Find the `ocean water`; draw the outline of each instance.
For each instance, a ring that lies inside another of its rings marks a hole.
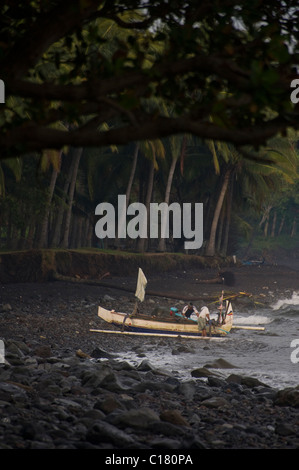
[[[144,339],[143,346],[146,358],[153,366],[175,373],[181,379],[189,381],[192,377],[190,372],[196,368],[205,366],[221,358],[230,364],[232,368],[212,369],[220,377],[225,378],[233,373],[254,377],[273,388],[282,389],[288,387],[294,387],[299,385],[299,292],[294,292],[291,297],[279,300],[267,308],[259,306],[248,309],[233,305],[234,311],[234,325],[264,327],[264,331],[233,329],[225,339],[211,340],[200,340],[192,339],[180,340],[176,339],[156,340]],[[131,351],[124,354],[121,358],[137,364],[143,360]],[[174,353],[177,348],[183,345],[187,345],[192,349],[191,353],[186,352]]]

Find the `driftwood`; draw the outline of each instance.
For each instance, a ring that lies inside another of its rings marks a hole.
[[[218,273],[217,277],[212,279],[204,280],[199,280],[195,282],[198,284],[220,284],[229,286],[233,286],[235,283],[235,278],[233,273],[229,271],[224,271],[226,272],[222,272]]]
[[[198,280],[197,279],[196,284],[221,284],[223,283],[221,279],[218,276],[217,278],[204,280]]]
[[[120,290],[127,292],[134,293],[136,289],[128,286],[125,286],[105,281],[102,281],[104,275],[99,279],[86,279],[74,277],[66,276],[60,274],[55,271],[52,275],[52,279],[58,281],[70,282],[74,283],[90,285],[99,286],[113,289]],[[146,293],[151,296],[158,297],[163,297],[176,300],[193,301],[199,300],[212,301],[220,297],[218,295],[208,296],[191,296],[181,295],[174,293],[166,292],[154,291],[147,289]]]
[[[117,284],[101,280],[110,273],[106,273],[99,278],[101,279],[86,279],[74,277],[65,276],[55,272],[52,276],[53,280],[82,284],[98,286],[119,290],[131,293],[135,293],[135,288],[130,287]],[[166,292],[154,291],[147,289],[146,293],[150,296],[157,297],[162,297],[170,299],[179,300],[183,300],[187,302],[192,301],[196,301],[201,300],[205,301],[206,305],[211,305],[219,302],[219,294],[199,296],[195,296],[187,295],[189,296],[182,295],[175,293]],[[243,292],[230,292],[225,294],[223,300],[234,300],[234,299],[247,297],[252,299],[254,303],[260,303],[255,301],[251,293]]]

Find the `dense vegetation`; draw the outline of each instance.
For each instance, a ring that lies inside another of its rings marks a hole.
[[[298,159],[294,142],[279,140],[272,143],[275,150],[265,149],[265,154],[276,162],[269,164],[261,158],[255,161],[241,157],[232,146],[215,145],[219,169],[215,170],[210,147],[192,138],[182,137],[167,138],[159,143],[160,154],[156,154],[147,142],[134,144],[112,150],[108,148],[74,149],[62,154],[59,168],[49,164],[47,168],[39,167],[39,157],[29,156],[19,161],[15,168],[16,160],[2,162],[2,196],[0,200],[1,228],[1,246],[10,249],[25,249],[51,247],[72,248],[86,247],[111,248],[138,250],[183,251],[183,239],[173,238],[159,240],[141,239],[98,240],[94,233],[96,223],[95,208],[98,203],[104,201],[111,202],[117,209],[117,195],[126,194],[128,202],[139,201],[146,205],[149,201],[162,202],[202,202],[204,206],[204,244],[199,253],[206,254],[209,248],[224,255],[236,253],[240,241],[243,246],[250,245],[257,235],[268,238],[284,236],[290,239],[296,237],[296,224],[299,208],[299,179],[297,175]],[[217,220],[215,234],[212,229],[216,213]],[[216,212],[220,202],[221,206],[218,218]]]
[[[5,81],[6,103],[0,107],[0,242],[3,249],[24,249],[50,247],[113,247],[134,250],[182,251],[184,239],[118,239],[101,241],[95,237],[95,206],[104,200],[117,206],[117,195],[126,194],[128,202],[139,201],[147,206],[151,202],[202,202],[204,206],[204,243],[200,252],[207,255],[235,253],[239,246],[250,248],[257,236],[295,240],[299,206],[298,145],[298,105],[290,100],[291,82],[298,74],[298,2],[271,2],[255,0],[241,2],[223,1],[200,2],[191,0],[184,2],[157,0],[148,3],[138,1],[54,0],[46,2],[35,0],[30,2],[4,1],[0,7],[1,18],[0,43],[1,77]]]

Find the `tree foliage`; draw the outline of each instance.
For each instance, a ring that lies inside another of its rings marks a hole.
[[[76,147],[120,145],[135,141],[160,139],[173,134],[188,133],[207,139],[231,142],[237,146],[265,144],[267,140],[290,127],[299,129],[298,106],[290,101],[291,81],[297,77],[298,53],[298,0],[280,1],[246,0],[242,2],[227,0],[206,2],[191,0],[182,1],[153,0],[149,2],[137,0],[58,0],[40,1],[2,0],[0,8],[0,46],[1,76],[6,88],[6,103],[0,107],[0,158],[49,149],[59,149],[68,144]],[[147,105],[154,97],[175,109],[171,116],[165,115],[159,106],[153,107]],[[102,123],[114,123],[108,130],[101,127]],[[61,121],[69,128],[65,129],[55,126]],[[118,34],[111,35],[111,29],[118,27]]]

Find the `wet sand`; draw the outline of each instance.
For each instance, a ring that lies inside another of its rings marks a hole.
[[[97,317],[97,305],[130,313],[134,308],[135,298],[136,278],[113,278],[106,280],[109,285],[114,284],[116,288],[56,281],[57,282],[4,284],[0,285],[0,295],[1,337],[11,339],[24,338],[28,341],[47,341],[67,347],[90,348],[96,339],[89,329],[109,327]],[[148,278],[147,292],[158,292],[162,295],[157,296],[146,294],[144,303],[139,306],[142,313],[149,313],[157,306],[176,306],[180,307],[186,302],[180,298],[197,298],[196,305],[200,307],[218,298],[223,287],[226,296],[235,295],[234,302],[255,302],[269,304],[281,298],[291,297],[293,292],[299,290],[299,272],[288,267],[264,266],[259,267],[245,266],[231,270],[235,277],[235,286],[201,283],[202,280],[214,279],[217,274],[215,270],[202,270],[191,272],[177,272],[157,274]],[[117,349],[123,345],[123,338],[116,339],[105,338],[101,339],[109,349]],[[173,298],[166,298],[168,293]],[[211,304],[212,311],[215,304]]]

